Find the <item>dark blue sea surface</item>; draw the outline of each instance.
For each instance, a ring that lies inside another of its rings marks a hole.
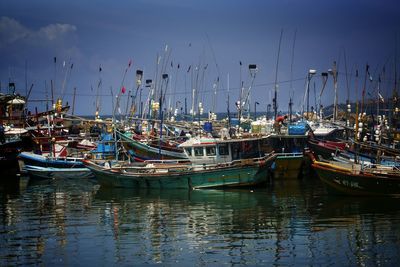
[[[29,265],[58,266],[138,266],[142,265],[185,266],[232,266],[236,265],[265,266],[277,265],[366,266],[400,266],[400,200],[387,198],[365,198],[329,196],[318,179],[311,179],[277,182],[271,187],[235,190],[132,190],[100,188],[94,181],[65,181],[31,182],[22,188],[0,187],[0,266]]]

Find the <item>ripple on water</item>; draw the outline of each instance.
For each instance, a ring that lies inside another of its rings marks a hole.
[[[323,265],[390,265],[400,261],[400,213],[398,200],[333,197],[323,194],[319,187],[314,191],[315,185],[302,184],[298,187],[251,190],[146,190],[104,189],[93,186],[56,183],[31,186],[15,195],[1,198],[0,223],[0,265],[118,265],[142,265],[146,264],[183,265]]]

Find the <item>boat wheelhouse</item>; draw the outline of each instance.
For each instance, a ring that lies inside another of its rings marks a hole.
[[[263,157],[269,149],[266,146],[267,137],[258,137],[240,138],[224,139],[208,137],[194,137],[179,145],[179,147],[183,148],[185,153],[192,164],[218,164],[231,162],[237,160],[242,160]]]

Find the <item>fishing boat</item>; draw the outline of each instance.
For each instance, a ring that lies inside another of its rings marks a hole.
[[[80,168],[85,166],[81,163],[81,158],[69,157],[58,157],[46,156],[35,154],[31,152],[21,152],[18,157],[26,165],[38,166],[42,167],[65,168]]]
[[[241,139],[220,139],[205,137],[196,137],[191,139],[180,145],[184,150],[190,162],[182,162],[178,160],[174,160],[135,162],[130,164],[118,162],[104,161],[100,163],[95,161],[85,160],[83,162],[95,175],[100,185],[108,187],[151,188],[179,188],[194,189],[209,188],[255,186],[267,182],[268,177],[271,165],[275,156],[273,153],[265,154],[260,150],[259,142],[262,140],[255,138]]]
[[[116,131],[117,136],[125,149],[132,158],[136,161],[155,160],[178,159],[187,159],[187,157],[183,150],[177,146],[177,144],[172,145],[168,144],[168,145],[162,140],[138,140],[134,138],[132,134],[128,133],[123,133],[119,131]]]
[[[303,157],[304,159],[303,153],[276,153],[275,161],[272,165],[272,170],[274,174],[274,178],[277,179],[296,179],[299,177],[301,168],[303,164]]]
[[[87,167],[77,168],[79,167],[71,168],[47,167],[43,167],[30,165],[25,165],[24,170],[31,178],[40,179],[85,179],[93,177],[93,173]]]
[[[400,168],[384,166],[377,164],[365,164],[342,161],[328,161],[324,162],[314,160],[312,167],[317,173],[322,182],[326,185],[328,191],[337,194],[368,196],[381,196],[400,197]]]
[[[65,178],[84,178],[93,177],[92,172],[84,166],[82,162],[82,158],[68,157],[55,157],[39,155],[35,154],[31,152],[23,152],[18,155],[19,161],[20,173],[26,173],[32,178],[48,179]]]
[[[321,140],[310,138],[308,141],[308,145],[312,151],[316,156],[320,156],[324,158],[325,159],[331,159],[333,154],[336,154],[342,152],[346,149],[346,144],[345,142],[337,141]]]
[[[51,143],[50,153],[44,153],[41,155],[30,152],[23,152],[18,155],[20,169],[21,173],[27,173],[32,178],[51,179],[64,178],[88,178],[93,177],[92,172],[82,163],[82,159],[89,156],[95,159],[108,159],[115,156],[115,145],[111,134],[101,134],[100,139],[95,144],[86,140],[79,142],[74,145],[73,154],[68,149],[69,140],[65,144],[60,141],[55,143]]]
[[[327,123],[319,122],[321,123],[310,123],[310,126],[312,134],[315,139],[322,140],[329,140],[334,141],[343,140],[344,136],[345,128],[341,126]]]
[[[18,169],[18,162],[17,157],[20,152],[26,149],[31,149],[32,141],[24,126],[25,115],[24,110],[25,108],[26,98],[15,93],[15,83],[9,83],[9,89],[7,94],[0,93],[0,168],[3,175],[11,177],[14,179]]]
[[[15,127],[23,127],[24,125],[25,115],[24,111],[26,103],[26,98],[20,95],[15,93],[15,83],[9,83],[8,93],[4,94],[0,92],[0,118],[1,122],[5,125],[12,125]]]
[[[274,179],[296,179],[300,177],[301,168],[303,164],[304,156],[304,150],[307,146],[308,130],[308,124],[301,122],[296,124],[290,124],[285,127],[283,127],[276,132],[268,136],[268,146],[272,148],[276,153],[276,157],[272,167]]]

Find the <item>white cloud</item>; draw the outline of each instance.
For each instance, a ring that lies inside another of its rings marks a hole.
[[[0,48],[18,41],[30,35],[30,31],[29,30],[14,19],[7,17],[1,17],[0,20]]]
[[[37,35],[42,36],[46,38],[51,41],[61,37],[67,34],[76,32],[76,26],[68,24],[51,24],[47,26],[40,29],[37,33]]]
[[[26,44],[40,44],[43,46],[50,45],[59,41],[63,41],[69,36],[74,36],[76,33],[77,27],[73,25],[69,24],[50,24],[41,28],[38,30],[30,29],[21,24],[20,22],[12,18],[6,17],[0,17],[0,47],[4,47],[21,43]]]

